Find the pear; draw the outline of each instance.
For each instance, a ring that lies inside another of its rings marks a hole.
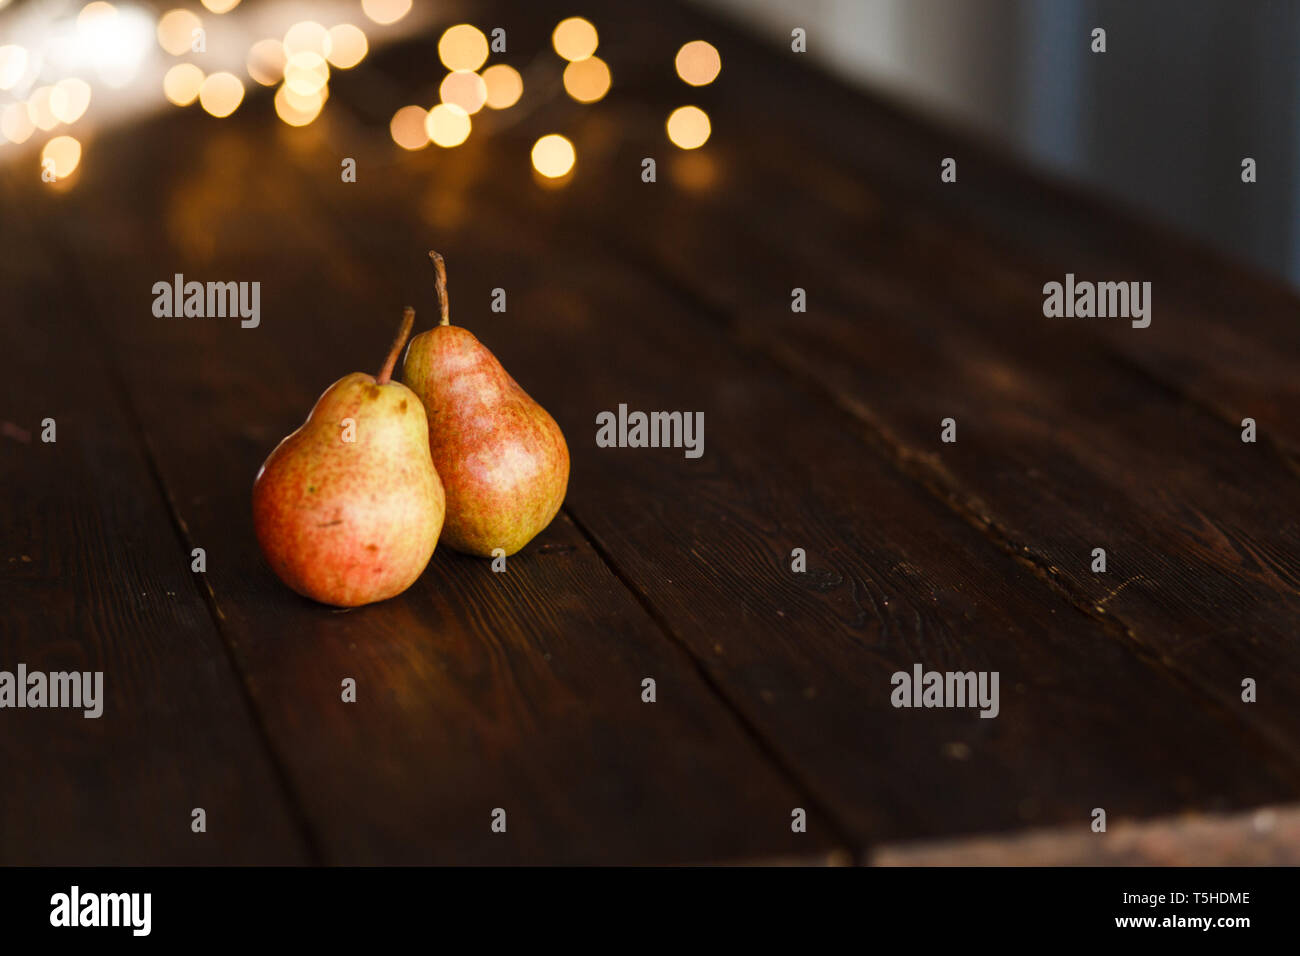
[[[433,461],[446,489],[447,509],[443,540],[457,551],[489,558],[498,547],[507,555],[516,553],[552,521],[564,501],[569,473],[569,454],[562,432],[552,417],[517,384],[493,355],[469,330],[450,325],[444,262],[440,254],[430,252],[436,271],[441,324],[412,338],[405,360],[401,378],[423,401],[429,425],[429,443]]]
[[[325,604],[351,608],[401,594],[419,577],[433,554],[445,516],[445,495],[430,454],[426,416],[419,398],[404,385],[390,380],[397,358],[414,322],[414,310],[407,308],[396,340],[377,378],[364,373],[351,373],[330,386],[319,398],[304,424],[276,446],[259,471],[253,486],[253,515],[257,538],[267,562],[284,583],[298,593]]]

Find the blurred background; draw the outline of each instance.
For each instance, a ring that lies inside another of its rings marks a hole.
[[[1082,182],[1194,235],[1222,251],[1300,284],[1300,200],[1295,173],[1300,135],[1296,98],[1300,93],[1300,3],[1262,0],[841,0],[697,0],[770,35],[773,42],[788,43],[790,22],[802,24],[809,32],[809,53],[847,81],[881,92],[906,105],[981,134],[1049,171]],[[1249,155],[1258,163],[1258,183],[1249,187],[1240,182],[1241,160]],[[1094,27],[1107,30],[1107,53],[1095,56],[1089,49]]]
[[[1056,175],[1072,179],[1198,237],[1212,247],[1300,284],[1300,197],[1294,173],[1300,139],[1296,105],[1300,81],[1300,4],[1197,0],[693,0],[697,8],[732,20],[788,49],[791,25],[808,30],[808,57],[846,81],[980,136]],[[57,158],[61,178],[81,159],[77,128],[89,130],[152,110],[197,103],[219,117],[259,85],[277,86],[275,110],[291,126],[311,123],[328,97],[330,72],[350,69],[370,52],[450,15],[474,18],[474,3],[428,0],[211,0],[188,2],[47,0],[0,0],[0,162],[37,154]],[[522,80],[508,67],[440,95],[453,106],[428,122],[440,125],[445,145],[466,126],[453,105],[459,96],[472,114],[482,95],[490,108],[513,103]],[[598,55],[573,75],[583,103],[602,97],[610,82]],[[394,127],[394,136],[420,142],[430,103],[418,101]],[[291,38],[286,28],[305,21],[337,28],[329,40],[304,31]],[[1258,183],[1241,183],[1242,158],[1256,159]],[[1107,30],[1107,53],[1089,51],[1094,27]],[[194,29],[202,29],[206,50],[189,57]],[[285,66],[298,51],[297,77]]]

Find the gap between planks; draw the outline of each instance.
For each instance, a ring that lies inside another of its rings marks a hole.
[[[808,807],[826,821],[835,843],[862,853],[866,845],[852,837],[850,827],[836,815],[831,808],[815,795],[815,788],[782,756],[778,747],[764,736],[760,728],[744,714],[705,665],[701,658],[692,653],[688,643],[675,632],[673,627],[588,527],[566,504],[562,510],[610,571],[619,581],[674,648],[682,655],[719,704],[735,721],[776,771],[795,789],[803,794]],[[832,854],[845,852],[837,849]]]
[[[1285,736],[1245,722],[1176,665],[1175,661],[1148,648],[1130,625],[1098,603],[1081,594],[1058,573],[1054,564],[1027,544],[1021,543],[981,506],[981,499],[967,488],[930,453],[912,447],[896,436],[862,401],[847,397],[825,384],[798,361],[756,337],[747,335],[725,307],[714,304],[701,291],[674,278],[672,270],[654,271],[630,256],[618,242],[607,236],[622,261],[690,303],[720,326],[729,339],[756,357],[760,357],[830,404],[865,430],[862,442],[882,455],[896,471],[927,492],[1001,550],[1026,567],[1054,593],[1124,643],[1143,661],[1183,688],[1243,734],[1258,749],[1272,749],[1274,757],[1284,757],[1294,776],[1300,779],[1300,746]],[[1218,416],[1208,416],[1214,423],[1228,427]]]
[[[754,744],[773,770],[794,790],[801,794],[808,807],[825,820],[834,842],[857,853],[864,852],[867,845],[851,836],[851,828],[832,811],[816,794],[816,789],[780,755],[779,750],[743,712],[708,671],[703,661],[691,652],[688,645],[618,563],[590,529],[566,503],[561,509],[607,569],[623,586],[657,629],[663,634],[667,645],[681,655],[699,677],[717,705]],[[289,159],[304,173],[303,183],[313,184],[310,170],[296,154]],[[323,226],[334,231],[342,245],[345,237],[333,219],[326,219]]]
[[[910,483],[920,485],[930,497],[936,498],[998,549],[1015,559],[1068,605],[1093,621],[1162,679],[1188,693],[1263,758],[1283,767],[1291,779],[1300,780],[1300,748],[1286,737],[1244,721],[1168,658],[1150,649],[1128,623],[1072,586],[1045,555],[1022,543],[997,520],[975,495],[931,454],[915,448],[896,436],[868,406],[825,385],[795,358],[757,336],[747,334],[728,308],[712,300],[706,291],[688,280],[678,279],[675,271],[659,256],[629,246],[622,237],[603,228],[598,238],[603,250],[596,247],[588,233],[552,221],[550,228],[573,248],[614,260],[662,287],[698,311],[723,332],[733,346],[768,363],[781,374],[852,420],[859,438]],[[706,674],[704,661],[697,657],[584,524],[566,507],[565,513],[670,641],[681,647],[705,682],[791,783],[807,794],[810,790],[777,754],[762,735],[730,702],[725,692]],[[509,220],[520,215],[503,195],[489,187],[479,198]],[[1216,415],[1210,420],[1222,426],[1223,420]],[[1150,380],[1150,374],[1141,369],[1143,380]],[[300,163],[305,174],[311,170]]]
[[[1010,533],[963,483],[945,469],[936,457],[901,440],[866,405],[827,386],[810,370],[758,336],[748,335],[726,306],[715,303],[705,291],[682,279],[663,261],[630,248],[620,237],[603,230],[598,238],[607,252],[601,254],[586,235],[571,227],[552,223],[553,231],[562,236],[569,247],[612,260],[666,290],[717,327],[729,343],[828,404],[855,423],[854,432],[868,449],[884,457],[891,468],[938,500],[992,544],[1024,566],[1056,596],[1101,627],[1160,678],[1181,689],[1239,737],[1243,744],[1271,763],[1283,767],[1288,778],[1300,781],[1300,749],[1284,736],[1246,722],[1169,659],[1149,649],[1129,624],[1080,592],[1061,577],[1052,562]],[[518,214],[491,189],[481,197],[495,213],[512,219]],[[659,623],[660,615],[637,591],[611,558],[605,560]],[[576,518],[574,524],[599,548],[593,537]],[[677,640],[670,626],[660,623],[666,634]],[[698,668],[704,665],[687,649]]]
[[[1121,230],[1144,241],[1138,246],[1163,246],[1190,260],[1212,266],[1221,277],[1250,282],[1268,296],[1294,302],[1295,291],[1284,279],[1259,271],[1219,249],[1094,188],[1034,164],[973,129],[947,126],[888,95],[851,88],[796,57],[782,61],[793,97],[804,93],[807,102],[823,104],[826,113],[865,111],[893,143],[903,143],[914,152],[964,156],[988,198],[999,199],[1012,190],[1018,199],[1028,194],[1045,194],[1066,208],[1065,216],[1094,221],[1095,227],[1075,242],[1070,252],[1098,256],[1098,236]],[[1037,261],[1033,246],[1005,229],[1005,216],[990,221],[988,210],[995,207],[972,194],[955,193],[956,204],[937,201],[934,184],[917,178],[911,170],[900,176],[897,164],[842,149],[834,154],[823,150],[814,153],[827,169],[847,177],[890,175],[890,192],[964,228],[979,231],[1009,253]],[[1241,416],[1209,398],[1197,386],[1172,383],[1155,370],[1115,348],[1103,335],[1092,336],[1100,352],[1136,373],[1142,379],[1237,431]],[[757,62],[771,57],[771,49],[716,12],[691,8],[689,15],[727,38],[729,57],[739,60],[742,69],[754,69]],[[1300,477],[1300,447],[1267,431],[1260,436],[1292,474]],[[1032,205],[1037,226],[1044,222],[1041,210]],[[1148,257],[1147,263],[1156,269],[1158,260]]]
[[[1193,408],[1237,434],[1242,427],[1236,413],[1226,406],[1218,404],[1202,396],[1197,390],[1168,379],[1103,341],[1099,344],[1099,351],[1112,361],[1146,380],[1151,385]],[[1257,437],[1277,458],[1283,467],[1294,475],[1300,478],[1300,449],[1296,449],[1289,440],[1277,438],[1271,430],[1265,428],[1261,433],[1257,431]]]
[[[284,797],[289,814],[306,851],[308,865],[319,866],[325,863],[320,841],[311,825],[300,797],[290,778],[285,764],[274,745],[231,646],[217,598],[206,578],[200,580],[191,572],[190,577],[210,617],[240,696],[268,758],[276,783]],[[180,543],[188,554],[195,546],[168,486],[122,372],[114,348],[94,317],[81,319],[84,328],[98,344],[101,362],[125,419],[129,424]],[[84,261],[70,250],[62,239],[62,228],[56,228],[49,241],[73,276],[79,277],[73,286],[88,287]],[[77,309],[78,314],[89,313],[90,309]]]

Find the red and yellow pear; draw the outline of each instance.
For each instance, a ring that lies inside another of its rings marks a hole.
[[[445,268],[441,255],[430,252],[437,274],[441,324],[412,338],[401,378],[421,398],[427,415],[430,452],[446,492],[447,510],[442,540],[457,551],[490,558],[498,548],[508,556],[519,551],[552,521],[564,501],[569,473],[569,455],[563,434],[553,418],[517,384],[488,349],[468,330],[450,324]]]
[[[431,457],[425,411],[418,397],[402,383],[390,380],[395,364],[413,324],[414,310],[407,308],[402,325],[379,376],[351,373],[330,386],[319,398],[305,422],[273,450],[256,477],[253,490],[253,515],[257,538],[267,562],[284,583],[298,593],[325,604],[348,608],[391,598],[406,590],[426,568],[436,546],[445,515],[445,495]]]

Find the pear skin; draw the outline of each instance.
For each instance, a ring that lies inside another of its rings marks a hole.
[[[439,274],[438,287],[443,323],[414,337],[406,356],[401,378],[422,400],[428,420],[429,444],[434,464],[446,492],[447,510],[442,540],[457,551],[489,558],[498,547],[508,556],[519,551],[552,521],[564,501],[570,469],[569,453],[562,432],[553,418],[520,387],[485,346],[467,329],[449,325],[442,258],[431,252]]]
[[[445,494],[429,452],[427,419],[418,396],[388,376],[406,335],[402,333],[379,379],[363,373],[351,373],[330,386],[317,401],[305,423],[276,447],[260,470],[253,487],[253,515],[257,537],[266,560],[282,581],[296,592],[324,604],[349,608],[390,598],[406,590],[425,569],[435,549],[445,514]]]

